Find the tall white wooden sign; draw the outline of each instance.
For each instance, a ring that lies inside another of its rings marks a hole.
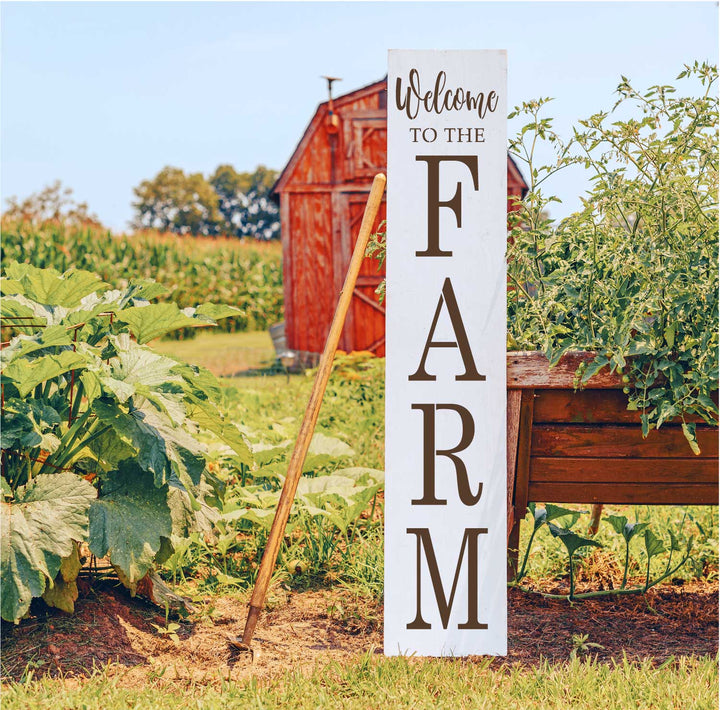
[[[390,51],[388,78],[388,172],[385,574],[385,653],[439,656],[507,653],[506,570],[506,268],[506,51]]]

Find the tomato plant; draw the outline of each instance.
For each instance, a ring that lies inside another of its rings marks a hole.
[[[718,102],[716,92],[717,68],[698,63],[684,70],[677,79],[693,79],[700,88],[698,95],[678,97],[674,86],[655,86],[642,93],[623,78],[614,108],[581,121],[571,140],[564,143],[552,128],[552,120],[542,116],[547,99],[524,103],[510,115],[525,115],[528,121],[509,147],[514,157],[525,164],[531,186],[512,219],[508,257],[508,331],[512,349],[542,349],[553,365],[571,348],[597,352],[594,361],[578,374],[580,384],[605,367],[623,374],[630,408],[641,411],[643,434],[675,417],[682,418],[684,432],[694,452],[699,452],[690,415],[700,416],[709,423],[717,422],[717,407],[711,393],[717,389],[718,353]],[[548,218],[548,206],[558,199],[545,194],[546,182],[553,174],[574,164],[590,172],[591,188],[582,198],[582,208],[558,223]],[[542,140],[554,145],[558,159],[552,165],[538,165],[535,154]]]

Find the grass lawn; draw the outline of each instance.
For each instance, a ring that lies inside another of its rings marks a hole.
[[[199,331],[194,338],[182,340],[159,340],[152,343],[152,347],[160,353],[177,357],[187,362],[205,367],[218,376],[233,376],[252,369],[261,369],[271,366],[275,360],[275,353],[271,339],[267,331],[229,333],[215,332],[208,329]]]
[[[32,682],[13,686],[4,693],[3,707],[29,710],[54,709],[112,710],[121,708],[143,710],[223,710],[231,708],[342,708],[364,710],[378,708],[399,709],[434,708],[493,710],[500,708],[516,708],[524,710],[581,710],[641,708],[645,710],[714,710],[717,706],[717,664],[715,659],[680,659],[657,669],[650,661],[632,663],[621,658],[608,664],[576,659],[560,664],[545,663],[533,668],[490,667],[489,660],[425,660],[402,658],[374,658],[372,654],[365,654],[346,664],[334,663],[318,668],[308,676],[287,672],[268,684],[253,682],[239,684],[217,681],[211,685],[198,685],[178,689],[157,678],[143,688],[125,688],[120,675],[101,672],[83,683],[73,679]]]

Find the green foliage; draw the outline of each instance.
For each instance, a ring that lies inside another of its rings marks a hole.
[[[569,509],[553,504],[547,504],[543,507],[537,507],[535,503],[531,502],[528,506],[528,510],[533,518],[533,527],[530,538],[526,547],[526,551],[520,569],[516,571],[516,581],[520,581],[524,577],[526,572],[529,554],[536,534],[541,529],[543,525],[548,524],[553,520],[563,517],[568,517],[567,528],[571,528],[579,518],[582,512]]]
[[[378,599],[382,589],[381,495],[385,475],[378,469],[383,459],[383,361],[361,352],[337,356],[313,440],[305,461],[275,575],[287,583],[300,586],[335,579],[347,584],[352,595],[371,588]],[[166,574],[178,581],[194,575],[202,586],[244,588],[252,584],[274,514],[299,425],[308,398],[313,372],[309,376],[267,377],[244,380],[242,388],[229,384],[223,389],[224,406],[230,417],[243,418],[242,434],[251,442],[254,464],[248,467],[228,450],[216,449],[213,473],[225,483],[224,501],[217,503],[220,512],[205,535],[193,535],[189,544],[175,542],[176,552],[165,564]],[[273,411],[272,420],[268,420],[267,411]]]
[[[279,245],[241,242],[225,239],[184,238],[173,236],[161,236],[153,233],[118,236],[99,228],[79,228],[50,224],[38,226],[20,222],[3,221],[2,264],[4,269],[11,269],[14,263],[28,263],[40,269],[53,268],[61,272],[74,268],[89,272],[93,281],[103,280],[116,289],[126,289],[129,280],[152,279],[157,281],[154,292],[145,292],[145,298],[176,304],[181,310],[194,307],[208,297],[218,302],[230,304],[241,309],[230,317],[223,317],[218,328],[228,332],[263,329],[282,319],[282,271]],[[32,311],[17,301],[9,305],[17,311],[13,315],[31,315]],[[173,337],[189,337],[196,331],[193,327],[173,331]],[[71,285],[63,281],[58,287],[66,289]],[[63,307],[75,307],[75,303],[62,303]],[[3,288],[11,288],[10,278]]]
[[[677,77],[697,79],[703,91],[697,96],[677,97],[673,86],[654,86],[642,95],[624,78],[618,89],[618,99],[611,112],[601,112],[580,123],[567,143],[553,130],[552,119],[542,116],[547,97],[517,106],[509,117],[524,116],[528,121],[510,142],[510,154],[526,168],[530,190],[509,214],[508,275],[508,350],[543,350],[552,366],[570,349],[597,352],[594,361],[577,372],[580,386],[605,367],[624,376],[630,409],[640,410],[643,435],[676,417],[682,418],[682,429],[694,454],[699,453],[694,424],[685,420],[694,414],[715,425],[719,411],[711,396],[718,388],[718,103],[716,91],[717,67],[695,63]],[[557,224],[549,218],[548,208],[559,199],[545,192],[547,181],[558,172],[573,166],[589,171],[592,188],[582,198],[582,208]],[[367,251],[382,263],[386,254],[385,231],[374,236]],[[545,142],[557,153],[555,162],[539,166],[535,151]],[[377,292],[384,293],[384,281]]]
[[[345,442],[318,432],[313,438],[293,504],[278,565],[279,570],[307,578],[322,577],[349,555],[356,535],[367,526],[363,516],[375,500],[384,483],[384,472],[364,467],[346,467],[342,465],[356,454]],[[193,545],[168,561],[167,566],[174,576],[205,566],[212,570],[204,583],[246,587],[253,581],[264,543],[274,518],[294,441],[266,431],[256,431],[243,427],[251,442],[255,463],[252,468],[242,465],[232,455],[220,456],[218,476],[225,480],[227,491],[220,505],[220,514],[214,522],[214,533],[209,540],[195,535]]]
[[[600,543],[593,539],[582,537],[566,527],[560,527],[548,522],[547,525],[552,535],[560,540],[567,550],[569,561],[570,592],[568,598],[573,601],[574,595],[574,578],[573,555],[577,550],[590,546],[601,547]]]
[[[379,272],[385,264],[387,249],[387,240],[386,221],[383,221],[379,226],[378,232],[371,235],[366,250],[366,256],[376,259],[378,263],[377,268]],[[384,301],[386,293],[386,281],[384,278],[375,290],[378,295],[380,303]]]
[[[2,318],[14,322],[20,305],[32,314],[0,354],[3,385],[2,412],[3,549],[2,617],[17,622],[26,612],[33,597],[44,595],[47,602],[72,608],[73,589],[60,594],[55,589],[75,582],[63,560],[78,555],[75,543],[87,541],[91,552],[100,557],[107,554],[123,580],[132,585],[172,550],[170,539],[186,533],[188,515],[172,518],[178,495],[192,511],[201,511],[204,494],[200,479],[214,480],[207,470],[207,446],[197,438],[198,426],[219,432],[242,466],[250,463],[252,455],[237,429],[234,433],[214,402],[220,388],[210,373],[155,353],[141,342],[181,326],[214,325],[207,313],[226,315],[229,309],[209,308],[186,309],[179,319],[176,305],[149,303],[144,296],[157,292],[157,283],[131,282],[124,290],[106,291],[102,282],[87,272],[43,270],[24,264],[12,264],[2,280]]]
[[[219,209],[217,194],[201,173],[186,174],[182,169],[168,166],[160,171],[152,180],[144,180],[133,191],[137,200],[131,204],[137,213],[132,226],[138,229],[157,229],[161,231],[181,234],[214,235],[221,231],[222,219]]]
[[[552,129],[552,120],[541,116],[546,99],[525,103],[510,115],[526,115],[528,122],[510,144],[511,155],[526,165],[530,181],[529,191],[510,218],[513,225],[507,266],[512,287],[508,300],[509,342],[514,349],[541,349],[553,365],[571,348],[597,352],[595,360],[578,376],[582,384],[603,367],[624,374],[630,409],[641,410],[643,434],[675,417],[683,417],[683,429],[693,451],[698,452],[693,425],[684,419],[695,414],[712,423],[717,422],[717,408],[710,395],[717,387],[718,353],[718,169],[716,68],[695,63],[677,78],[695,78],[703,88],[699,96],[677,97],[673,86],[654,86],[642,95],[624,79],[618,88],[619,97],[611,112],[601,112],[582,122],[566,145]],[[544,194],[546,179],[573,164],[591,172],[592,187],[582,199],[582,208],[557,224],[547,217],[547,207],[558,199]],[[534,153],[544,140],[554,147],[558,160],[552,165],[538,166]]]
[[[1,541],[2,547],[2,619],[16,622],[28,609],[32,598],[43,595],[48,587],[52,588],[64,558],[69,558],[75,551],[73,542],[87,539],[88,511],[97,492],[92,485],[79,476],[64,471],[53,475],[41,474],[14,489],[8,485],[10,492],[0,504],[2,529]]]
[[[641,522],[630,523],[625,516],[609,515],[605,519],[613,528],[615,532],[621,535],[625,541],[626,549],[625,562],[623,575],[622,588],[626,587],[629,562],[629,556],[630,542],[633,537],[643,531],[648,527],[648,523],[639,523]]]
[[[138,229],[156,229],[171,233],[211,236],[221,234],[265,240],[278,238],[280,233],[279,208],[270,198],[270,192],[277,176],[276,172],[261,165],[252,173],[239,173],[229,164],[219,166],[207,180],[201,173],[186,174],[180,168],[164,167],[152,180],[145,180],[133,190],[137,199],[133,204],[136,214],[133,226]]]
[[[277,171],[269,169],[263,165],[258,166],[254,173],[239,173],[230,165],[220,165],[210,177],[209,182],[219,197],[219,208],[223,218],[223,230],[226,234],[241,237],[251,237],[264,240],[280,238],[279,208],[270,198],[270,193],[278,175]]]
[[[571,529],[585,511],[572,510],[548,504],[542,509],[531,503],[527,509],[534,523],[526,544],[523,564],[511,584],[517,587],[525,575],[533,543],[542,547],[538,557],[546,563],[542,576],[561,575],[563,566],[569,573],[569,594],[542,594],[547,597],[574,600],[618,594],[639,594],[664,581],[682,573],[683,568],[688,569],[691,577],[706,576],[711,569],[710,575],[717,575],[717,541],[712,536],[716,511],[709,511],[706,516],[707,531],[700,524],[695,531],[688,523],[694,517],[691,508],[685,509],[680,521],[671,521],[667,515],[667,509],[662,509],[652,522],[653,528],[662,528],[668,544],[652,530],[650,521],[630,522],[625,515],[610,514],[603,519],[615,533],[615,537],[597,536],[604,539],[584,537]],[[575,559],[580,557],[580,565],[583,561],[582,549],[591,547],[601,548],[619,557],[624,552],[624,567],[621,585],[575,594]],[[551,540],[559,540],[566,553],[564,563],[560,561],[547,568],[547,562],[553,554],[547,543]],[[642,535],[644,546],[635,560],[630,554],[630,540]],[[702,558],[701,573],[690,569],[697,565],[691,554],[697,539]],[[631,587],[627,586],[629,570],[642,577]],[[674,552],[681,552],[680,560],[673,563]],[[559,519],[560,525],[553,524],[550,519]],[[661,558],[666,552],[667,556],[662,565]],[[543,540],[542,533],[545,529],[548,533]],[[617,536],[623,541],[622,546],[617,542]]]

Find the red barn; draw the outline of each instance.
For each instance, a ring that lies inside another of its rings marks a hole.
[[[351,256],[373,176],[387,169],[387,80],[383,79],[367,86],[319,105],[292,156],[274,185],[274,193],[279,197],[282,234],[286,347],[306,355],[301,359],[312,362],[313,354],[322,351]],[[385,352],[385,312],[374,291],[384,276],[384,271],[378,271],[376,260],[366,259],[362,266],[339,346],[343,351],[369,350],[382,357]],[[507,197],[524,195],[527,186],[514,162],[508,156],[507,173]],[[384,200],[376,225],[386,217]]]

